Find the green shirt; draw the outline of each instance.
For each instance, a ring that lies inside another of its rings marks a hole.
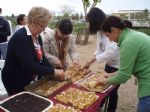
[[[107,80],[107,83],[110,84],[119,84],[124,83],[130,78],[131,78],[132,73],[138,80],[138,97],[140,98],[146,96],[150,96],[150,36],[147,35],[143,33],[126,28],[121,33],[119,37],[118,44],[120,48],[120,66],[118,70],[117,74]]]

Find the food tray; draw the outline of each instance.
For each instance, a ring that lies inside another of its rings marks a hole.
[[[82,91],[91,92],[89,91],[88,91],[85,89],[81,87],[79,87],[74,84],[70,85],[63,87],[63,89],[53,96],[54,97],[50,99],[55,103],[59,103],[63,105],[74,107],[74,108],[79,109],[79,108],[71,104],[70,102],[66,103],[63,102],[58,100],[57,98],[56,100],[56,96],[61,94],[63,92],[67,90],[67,89],[74,88],[79,90]],[[99,100],[99,97],[96,93],[96,99],[90,104],[86,106],[84,107],[86,108],[80,108],[81,111],[85,111],[89,110],[90,112],[91,108],[93,111],[93,107],[98,104]]]
[[[74,84],[77,84],[81,82],[93,74],[93,72],[89,72],[89,73],[79,80],[78,79],[75,83],[74,81]]]
[[[103,76],[98,74],[94,74],[94,73],[88,77],[85,78],[77,83],[76,82],[77,85],[85,88],[90,91],[104,93],[112,87],[109,85],[100,84],[96,84],[97,77],[98,78],[102,78]]]
[[[76,68],[74,66],[70,66],[70,68],[69,66],[65,72],[65,79],[70,81],[74,83],[79,80],[81,80],[86,77],[90,75],[91,74],[91,70],[87,69],[89,70]]]
[[[53,104],[53,102],[52,101],[48,99],[32,93],[28,92],[22,92],[20,93],[19,93],[3,100],[1,105],[2,109],[6,112],[46,112],[46,110],[48,110]]]
[[[53,94],[59,89],[63,86],[69,82],[65,81],[62,82],[54,80],[49,80],[48,76],[47,78],[42,79],[25,87],[25,91],[26,90],[33,93],[46,97],[47,97]]]
[[[59,103],[57,103],[53,105],[52,108],[51,108],[46,112],[81,112],[81,110],[77,109],[73,108],[75,107],[67,106],[63,105]]]

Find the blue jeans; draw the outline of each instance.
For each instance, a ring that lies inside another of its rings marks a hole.
[[[137,112],[150,112],[150,96],[148,96],[140,98],[138,104],[138,108]]]
[[[0,59],[4,59],[5,60],[6,59],[7,49],[8,43],[6,42],[4,43],[0,43]]]

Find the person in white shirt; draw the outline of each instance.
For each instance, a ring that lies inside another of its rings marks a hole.
[[[17,25],[15,29],[15,32],[26,25],[27,23],[27,18],[25,14],[19,14],[17,18]]]
[[[112,67],[117,68],[119,67],[119,50],[117,45],[118,44],[114,42],[109,40],[106,36],[101,34],[102,33],[98,31],[97,34],[97,48],[94,54],[94,58],[95,56],[94,60],[101,63],[102,62],[106,62],[107,65]]]
[[[94,52],[94,56],[82,67],[88,69],[91,65],[93,63],[96,61],[100,63],[102,62],[106,62],[105,68],[105,72],[110,73],[112,73],[117,71],[119,66],[119,51],[118,47],[116,43],[111,41],[105,36],[101,33],[100,29],[102,24],[106,17],[105,13],[101,10],[95,7],[90,10],[87,15],[87,18],[86,18],[89,23],[89,28],[90,32],[95,33],[97,33],[97,48],[95,54]],[[115,112],[117,107],[118,95],[117,91],[119,86],[118,86],[110,93],[109,102],[107,110],[107,112]],[[111,77],[109,76],[104,76],[107,77]],[[102,105],[101,106],[102,108]]]

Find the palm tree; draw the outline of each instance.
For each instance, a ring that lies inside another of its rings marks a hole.
[[[87,10],[89,6],[90,8],[95,7],[99,1],[100,4],[101,0],[93,0],[93,3],[92,4],[90,3],[90,0],[82,0],[82,3],[83,3],[84,13],[86,18],[87,12]],[[91,5],[91,6],[90,6]]]
[[[93,2],[91,5],[90,0],[82,0],[84,11],[85,18],[83,19],[86,19],[87,13],[87,9],[90,8],[91,10],[91,8],[96,6],[99,1],[100,4],[101,0],[93,0]],[[84,43],[85,45],[88,41],[89,35],[89,31],[87,27],[85,29],[84,27],[85,38]],[[81,31],[83,34],[83,29]],[[79,29],[79,31],[78,34],[80,31]]]

